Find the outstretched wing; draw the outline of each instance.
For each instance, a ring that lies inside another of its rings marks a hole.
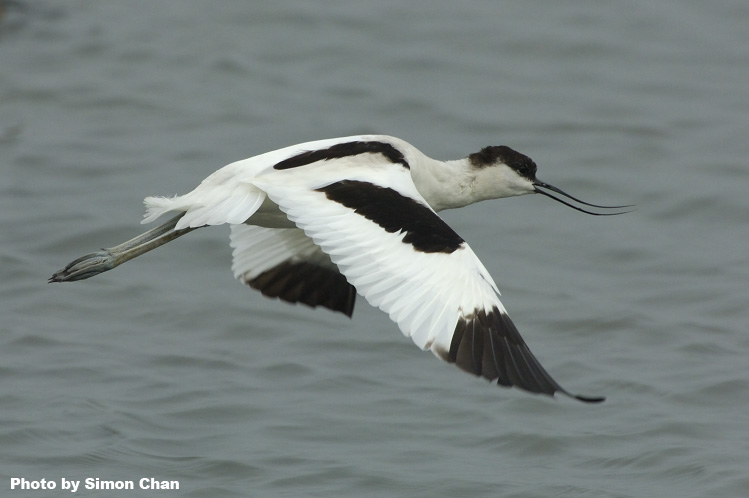
[[[415,188],[406,163],[373,151],[366,151],[370,161],[353,160],[347,156],[313,157],[292,164],[295,174],[288,174],[283,167],[253,179],[252,183],[265,192],[308,237],[327,254],[346,278],[369,303],[383,310],[416,345],[472,374],[532,392],[552,395],[556,392],[568,393],[558,385],[536,360],[505,311],[493,280],[466,242],[433,211]]]
[[[302,303],[312,307],[321,306],[343,313],[350,317],[354,308],[356,292],[326,254],[322,252],[318,246],[298,228],[284,229],[265,228],[251,225],[231,225],[232,269],[236,278],[267,296],[293,303]]]

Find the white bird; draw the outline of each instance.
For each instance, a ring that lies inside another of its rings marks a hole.
[[[605,398],[572,395],[555,382],[530,351],[500,301],[497,285],[467,243],[435,213],[441,210],[460,207],[481,201],[538,192],[588,214],[620,214],[585,211],[546,192],[552,191],[591,207],[620,208],[629,206],[602,206],[586,203],[536,179],[536,164],[528,157],[505,146],[489,146],[463,159],[443,162],[429,158],[407,142],[391,136],[371,135],[339,138],[299,144],[235,162],[211,174],[191,193],[170,198],[150,196],[144,200],[147,210],[143,223],[148,223],[169,212],[180,213],[166,223],[120,245],[83,256],[51,276],[49,282],[65,282],[91,278],[202,226],[230,224],[234,276],[267,296],[314,307],[321,306],[352,316],[357,291],[372,305],[382,309],[417,346],[466,371],[502,385],[550,395],[559,392],[591,403]]]

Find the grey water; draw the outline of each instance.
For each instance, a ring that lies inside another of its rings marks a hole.
[[[2,496],[65,496],[60,479],[134,481],[136,490],[79,489],[75,496],[638,497],[737,497],[749,495],[749,138],[749,5],[745,0],[604,2],[404,1],[166,1],[6,0],[0,20],[0,487]],[[508,145],[535,158],[541,178],[593,203],[636,204],[636,210],[623,216],[593,218],[538,196],[491,201],[443,214],[447,222],[467,240],[496,279],[506,307],[536,356],[561,384],[574,393],[608,396],[596,406],[498,388],[422,353],[381,313],[359,298],[354,318],[268,300],[231,278],[227,227],[200,230],[95,279],[71,284],[46,284],[50,274],[84,253],[121,242],[141,232],[142,197],[186,193],[211,172],[229,162],[302,141],[371,132],[396,135],[441,160],[462,157],[486,145]],[[12,477],[56,482],[56,490],[11,490]],[[138,489],[139,478],[179,482],[179,491]]]

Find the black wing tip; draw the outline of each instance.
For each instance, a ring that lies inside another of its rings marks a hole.
[[[513,387],[526,392],[554,397],[557,392],[586,403],[599,403],[604,401],[605,397],[576,395],[561,387],[541,365],[529,349],[507,314],[495,306],[491,310],[477,309],[470,315],[462,317],[457,321],[449,350],[437,351],[438,355],[447,362],[456,364],[459,368],[471,374],[481,377],[502,387]]]
[[[502,382],[502,379],[486,379],[495,383],[500,387],[509,388],[514,388],[525,393],[542,395],[550,398],[557,399],[556,394],[559,393],[563,394],[569,398],[593,405],[606,401],[606,396],[584,396],[580,394],[573,394],[561,388],[559,388],[552,390],[538,390],[530,389],[512,383]],[[473,374],[479,378],[480,374]]]
[[[547,396],[554,399],[557,399],[555,395],[559,393],[575,400],[589,404],[598,404],[604,402],[607,398],[604,396],[590,396],[573,394],[562,388],[557,384],[557,389],[551,390],[534,390],[511,383],[503,383],[500,378],[496,382],[498,386],[508,388],[515,388],[523,392]]]
[[[606,400],[606,396],[589,396],[573,394],[563,389],[558,389],[551,391],[539,391],[527,389],[527,388],[512,384],[504,384],[500,381],[496,381],[500,387],[511,388],[516,388],[522,392],[551,397],[549,398],[557,399],[556,394],[560,393],[575,400],[588,404],[597,404],[602,403]]]
[[[573,395],[569,395],[573,398],[585,403],[592,404],[596,404],[604,402],[607,398],[603,396],[591,396]]]

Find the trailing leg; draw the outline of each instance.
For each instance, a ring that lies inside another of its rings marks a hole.
[[[119,245],[82,256],[68,264],[64,269],[58,271],[50,278],[48,282],[66,282],[87,279],[117,267],[123,263],[143,254],[196,229],[198,227],[173,230],[177,223],[184,213],[180,214],[161,225]]]

